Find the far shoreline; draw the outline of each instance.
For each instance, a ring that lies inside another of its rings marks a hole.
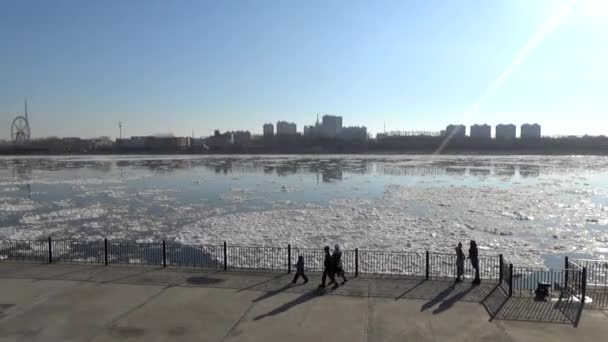
[[[225,151],[202,152],[182,151],[114,151],[106,152],[102,151],[86,152],[76,152],[72,153],[68,152],[26,151],[4,151],[0,150],[0,156],[5,157],[41,157],[64,156],[173,156],[198,156],[202,157],[209,156],[273,156],[280,155],[293,156],[297,155],[302,156],[313,156],[336,155],[352,156],[356,155],[369,156],[471,156],[475,157],[480,156],[570,156],[608,157],[608,151],[495,151],[444,151],[441,153],[435,153],[431,151],[335,151],[326,151],[318,152],[306,151],[302,152],[276,151],[261,152]]]

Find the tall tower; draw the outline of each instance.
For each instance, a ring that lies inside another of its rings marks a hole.
[[[26,122],[27,120],[29,125],[28,112],[27,103],[27,99],[24,100],[25,106],[25,116]]]

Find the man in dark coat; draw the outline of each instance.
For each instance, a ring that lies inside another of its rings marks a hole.
[[[465,253],[462,251],[462,243],[461,245],[460,241],[455,249],[456,253],[456,257],[457,275],[456,282],[461,282],[462,280],[461,278],[464,274]]]
[[[329,285],[333,284],[335,285],[337,284],[335,280],[334,271],[335,273],[334,267],[334,263],[332,257],[330,253],[330,247],[325,245],[324,250],[325,254],[324,261],[324,268],[322,276],[322,282],[319,286],[319,288],[325,288],[326,284],[326,279],[329,275],[330,281]]]
[[[341,276],[343,280],[343,284],[347,282],[347,279],[345,275],[345,272],[343,268],[342,261],[341,256],[342,258],[342,252],[340,249],[338,244],[336,244],[335,247],[334,251],[332,255],[334,266],[335,274]]]

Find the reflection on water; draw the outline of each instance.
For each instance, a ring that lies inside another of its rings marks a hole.
[[[489,176],[504,177],[538,177],[542,174],[565,174],[577,169],[592,170],[605,170],[607,166],[606,159],[592,158],[593,163],[576,164],[581,161],[560,157],[421,157],[333,156],[306,157],[278,156],[260,157],[256,156],[168,157],[151,157],[108,157],[103,160],[78,159],[74,157],[58,158],[19,158],[15,159],[5,158],[0,159],[0,170],[10,170],[13,177],[23,179],[31,177],[33,171],[59,171],[85,169],[103,173],[111,172],[114,168],[125,169],[142,169],[161,174],[190,169],[203,168],[219,175],[255,173],[282,176],[301,174],[321,174],[323,181],[331,182],[341,181],[344,173],[355,174],[375,174],[395,176],[476,176],[485,177]]]
[[[540,175],[541,171],[539,166],[535,165],[522,165],[520,166],[520,170],[519,172],[522,177],[537,177]]]

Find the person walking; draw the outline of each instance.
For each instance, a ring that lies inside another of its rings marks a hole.
[[[304,279],[304,284],[308,283],[308,278],[305,274],[304,265],[304,260],[303,256],[300,255],[296,264],[296,273],[293,279],[292,283],[295,284],[300,276]]]
[[[471,240],[470,243],[469,253],[469,257],[471,264],[475,271],[475,277],[473,281],[473,284],[480,284],[481,280],[480,281],[479,268],[479,261],[478,250],[476,242],[473,240]]]
[[[342,257],[342,253],[340,249],[338,244],[336,244],[332,256],[334,264],[335,275],[341,276],[343,280],[342,284],[345,284],[348,280],[345,275],[345,272],[343,268],[341,257]]]
[[[465,255],[463,251],[462,250],[462,243],[459,242],[456,248],[455,247],[456,255],[457,276],[457,277],[455,281],[457,282],[461,282],[462,280],[461,278],[464,274],[464,269]]]
[[[325,254],[324,261],[324,268],[322,276],[322,282],[319,286],[319,288],[325,288],[326,284],[326,279],[329,275],[330,281],[330,285],[332,284],[337,285],[334,275],[334,268],[332,255],[330,253],[330,247],[325,245],[324,250]]]

